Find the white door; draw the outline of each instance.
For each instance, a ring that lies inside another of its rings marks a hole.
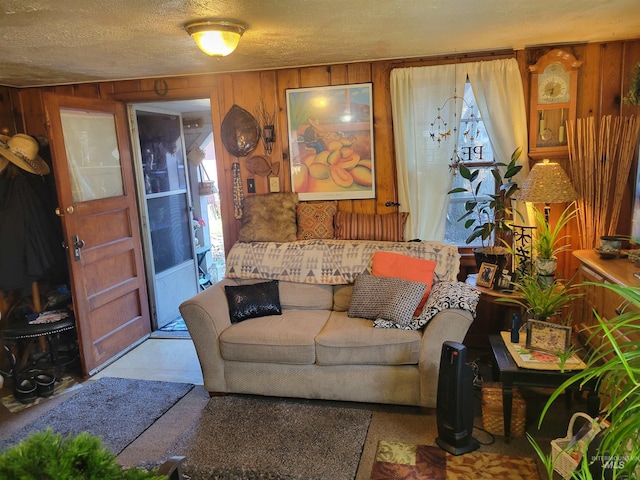
[[[178,305],[198,292],[198,276],[194,248],[194,234],[192,222],[192,209],[186,164],[181,113],[138,105],[129,106],[133,150],[137,177],[139,204],[147,274],[152,321],[154,328],[160,328],[179,317]]]

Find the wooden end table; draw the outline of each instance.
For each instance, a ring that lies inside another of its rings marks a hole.
[[[513,387],[518,386],[556,388],[573,376],[575,372],[569,371],[561,372],[557,370],[537,370],[518,367],[508,350],[501,335],[490,335],[489,340],[495,361],[493,365],[493,381],[501,381],[502,387],[504,432],[505,442],[509,442],[511,430]],[[582,387],[588,391],[587,402],[588,414],[594,418],[598,416],[599,402],[596,390],[592,382]],[[567,408],[570,408],[571,396],[568,392],[566,398]],[[571,390],[579,390],[579,385],[571,386]]]

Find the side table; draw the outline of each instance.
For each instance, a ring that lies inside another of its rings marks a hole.
[[[557,370],[537,370],[518,367],[511,355],[508,351],[501,335],[490,335],[489,340],[495,361],[493,367],[493,380],[502,382],[503,415],[505,442],[509,442],[511,431],[511,425],[513,390],[513,386],[556,388],[573,376],[574,372],[569,371],[561,372]],[[583,387],[588,390],[587,403],[588,414],[594,418],[598,416],[599,400],[593,384],[589,383]],[[571,396],[567,393],[566,401],[569,408]]]
[[[498,298],[511,297],[516,296],[512,292],[496,290],[476,285],[477,273],[467,276],[466,283],[477,289],[480,293],[480,300],[477,309],[476,318],[472,324],[463,342],[466,346],[487,349],[489,345],[487,339],[489,335],[496,334],[502,330],[510,328],[512,315],[516,313],[523,315],[519,306],[507,303],[499,302]]]
[[[50,358],[50,365],[54,371],[56,380],[60,380],[63,366],[58,349],[58,338],[61,333],[73,330],[75,329],[75,320],[72,313],[67,318],[50,323],[36,324],[30,324],[26,318],[14,323],[10,325],[2,331],[2,346],[8,358],[12,375],[16,385],[21,368],[25,368],[11,352],[10,345],[21,342],[26,343],[35,339],[42,338],[46,339],[48,346],[48,355]],[[76,359],[74,355],[71,359]]]

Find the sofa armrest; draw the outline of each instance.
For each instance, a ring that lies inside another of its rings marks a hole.
[[[436,407],[438,378],[442,345],[446,341],[453,341],[461,343],[473,321],[473,316],[471,312],[460,309],[445,309],[434,316],[425,327],[422,339],[419,363],[421,399],[421,404],[430,408]]]
[[[220,334],[231,325],[227,301],[224,288],[225,285],[238,285],[234,280],[224,279],[182,303],[179,307],[182,316],[188,329],[201,365],[205,390],[212,392],[225,392],[224,367],[224,362],[220,354],[219,341]]]

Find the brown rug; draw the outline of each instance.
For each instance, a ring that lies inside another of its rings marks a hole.
[[[313,404],[311,401],[265,397],[228,396],[212,398],[193,425],[185,431],[165,456],[186,455],[185,472],[192,480],[246,479],[251,480],[315,479],[354,480],[372,415],[371,411]]]
[[[395,442],[379,441],[376,456],[371,475],[371,480],[481,480],[485,479],[498,480],[540,480],[536,466],[536,461],[532,458],[473,452],[457,456],[451,455],[438,447]]]

